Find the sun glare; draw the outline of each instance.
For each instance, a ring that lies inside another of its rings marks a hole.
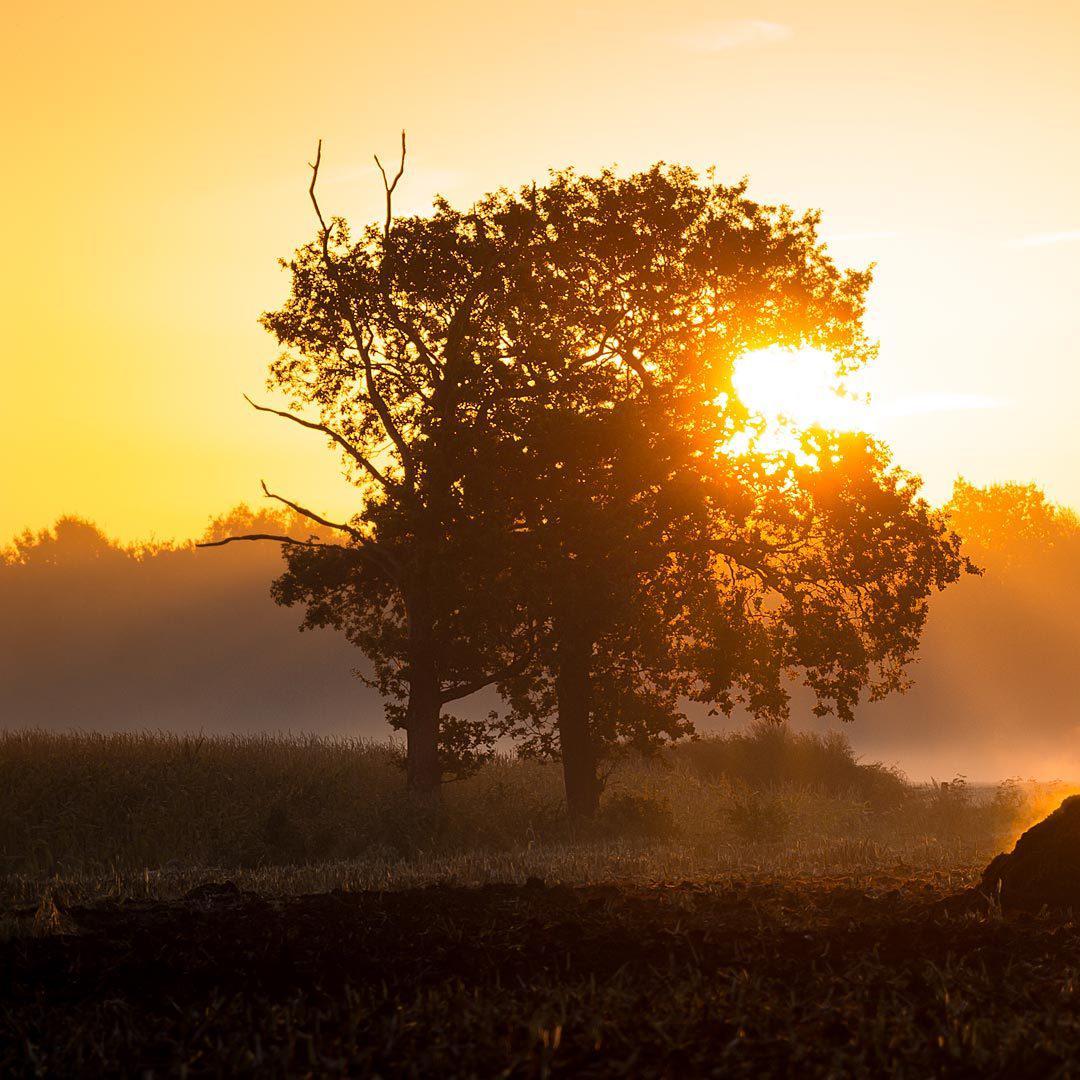
[[[733,379],[736,394],[746,407],[772,424],[805,428],[815,424],[838,430],[860,429],[866,425],[868,408],[864,402],[843,393],[836,376],[834,361],[826,351],[813,348],[788,349],[778,345],[745,353],[736,363]]]

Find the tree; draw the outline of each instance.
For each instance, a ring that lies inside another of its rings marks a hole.
[[[501,452],[510,460],[488,475],[510,482],[493,500],[512,507],[519,527],[531,537],[528,607],[545,633],[529,670],[501,685],[511,704],[502,726],[532,752],[561,754],[571,814],[584,818],[595,812],[600,790],[596,766],[619,743],[647,749],[690,730],[680,701],[696,698],[729,713],[740,702],[757,715],[786,717],[790,679],[802,678],[817,694],[817,708],[850,719],[862,690],[876,697],[902,687],[926,617],[928,595],[955,579],[962,569],[956,538],[918,495],[918,481],[892,466],[886,450],[865,437],[807,431],[795,451],[763,451],[759,425],[732,393],[733,362],[749,348],[766,343],[826,347],[842,374],[874,354],[860,326],[868,275],[836,269],[817,237],[817,217],[752,203],[743,190],[703,182],[690,170],[660,167],[628,178],[556,174],[547,188],[523,191],[520,199],[543,226],[545,255],[539,270],[531,266],[525,293],[532,377],[544,393],[517,397],[503,407]]]
[[[0,566],[51,567],[80,566],[102,562],[116,562],[136,557],[137,552],[120,546],[112,541],[93,523],[79,517],[67,515],[59,518],[51,528],[33,532],[28,530],[15,537],[9,550],[0,549]]]
[[[324,220],[315,195],[317,156],[310,191],[319,221],[319,236],[291,259],[292,296],[263,322],[286,350],[271,369],[270,385],[319,417],[278,414],[320,432],[336,446],[361,494],[358,513],[336,524],[289,500],[271,496],[346,538],[339,546],[287,537],[289,570],[276,588],[279,601],[306,603],[309,621],[341,626],[374,662],[376,683],[390,696],[389,717],[408,734],[410,784],[434,792],[443,773],[438,751],[445,704],[497,681],[512,699],[509,729],[562,751],[572,812],[588,815],[597,803],[596,764],[606,745],[629,738],[645,744],[688,730],[677,701],[688,693],[729,709],[739,692],[757,712],[783,709],[782,674],[797,668],[846,717],[857,689],[908,660],[927,592],[959,571],[953,540],[878,449],[814,433],[800,454],[766,455],[753,448],[758,426],[732,393],[732,364],[746,350],[768,344],[819,346],[846,372],[874,354],[860,324],[869,274],[836,268],[817,235],[818,216],[751,201],[744,183],[726,187],[683,167],[660,165],[636,175],[553,173],[546,184],[495,192],[462,211],[439,199],[430,215],[394,219],[391,200],[403,170],[385,179],[386,217],[353,239],[344,220]],[[483,733],[452,724],[459,744]]]

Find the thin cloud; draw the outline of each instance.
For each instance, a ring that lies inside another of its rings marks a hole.
[[[931,392],[900,397],[893,400],[876,403],[875,409],[879,414],[894,417],[916,416],[934,413],[955,412],[1004,408],[1007,403],[1001,399],[985,395],[962,393]]]
[[[778,43],[790,39],[793,35],[793,29],[786,24],[760,19],[741,19],[707,24],[695,30],[678,35],[674,40],[681,48],[700,53],[715,53],[748,47]]]
[[[1017,246],[1024,247],[1040,247],[1068,243],[1080,242],[1080,228],[1071,229],[1051,232],[1031,234],[1024,237],[1017,241]]]
[[[831,242],[855,242],[889,240],[898,238],[901,234],[896,230],[879,229],[869,229],[837,233],[830,237]]]

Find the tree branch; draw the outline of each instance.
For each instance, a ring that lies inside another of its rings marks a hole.
[[[355,550],[344,545],[326,543],[317,541],[303,540],[286,536],[258,533],[260,534],[247,534],[232,536],[216,541],[196,542],[195,547],[200,548],[220,547],[237,541],[268,541],[299,546],[329,548],[348,551]]]
[[[332,522],[325,518],[284,497],[271,492],[267,487],[264,481],[260,481],[261,489],[266,497],[280,502],[291,509],[296,513],[327,528],[347,533],[360,543],[370,543],[361,532],[348,524]]]
[[[439,366],[436,357],[420,336],[400,315],[391,297],[387,276],[383,273],[383,291],[389,317],[395,328],[413,345],[435,379],[439,377]],[[383,233],[385,261],[392,226],[393,210],[392,201],[394,192],[404,172],[406,153],[406,131],[401,132],[401,153],[399,167],[391,182],[377,154],[373,156],[381,175],[385,193],[385,216]]]
[[[406,155],[406,132],[402,129],[401,138],[401,150],[399,167],[392,182],[388,181],[387,174],[377,154],[373,157],[382,177],[386,200],[386,213],[384,227],[384,238],[388,238],[390,233],[392,220],[392,197],[398,183],[403,175]]]
[[[400,584],[400,565],[397,559],[376,542],[366,537],[358,530],[347,524],[333,522],[294,502],[269,491],[264,481],[259,482],[266,497],[280,502],[298,514],[327,528],[348,533],[356,542],[357,546],[354,550],[363,557],[369,560],[386,574],[395,583]]]
[[[211,548],[224,546],[236,542],[252,542],[265,541],[296,546],[351,552],[396,583],[397,579],[390,567],[386,555],[368,542],[356,547],[346,545],[299,539],[282,535],[258,533],[232,536],[216,541],[196,542],[195,548]]]
[[[383,426],[399,453],[407,480],[411,479],[413,470],[411,455],[404,439],[390,415],[389,410],[375,383],[369,345],[361,332],[351,303],[345,295],[338,270],[329,251],[330,228],[326,224],[315,191],[321,160],[321,138],[318,143],[316,161],[311,165],[312,177],[309,187],[309,196],[321,227],[321,245],[324,265],[333,285],[335,301],[339,316],[344,319],[353,337],[355,346],[364,363],[367,392]],[[393,189],[404,168],[404,135],[403,131],[403,152],[401,169],[388,189],[387,198],[389,207]]]
[[[522,653],[501,668],[493,672],[443,688],[441,692],[442,705],[466,697],[494,683],[515,677],[523,672],[533,657],[536,649],[535,639]]]
[[[285,418],[305,428],[324,433],[345,450],[349,455],[355,461],[391,495],[398,498],[398,485],[389,479],[371,463],[369,459],[361,453],[339,434],[323,424],[309,421],[290,412],[256,404],[245,393],[244,398],[255,410]]]

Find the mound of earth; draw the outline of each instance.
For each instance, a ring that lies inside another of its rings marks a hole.
[[[984,871],[980,888],[987,895],[999,897],[1002,908],[1036,910],[1044,906],[1080,909],[1080,795],[1067,797],[1056,811],[1024,832],[1016,843],[1012,852],[998,855]]]

